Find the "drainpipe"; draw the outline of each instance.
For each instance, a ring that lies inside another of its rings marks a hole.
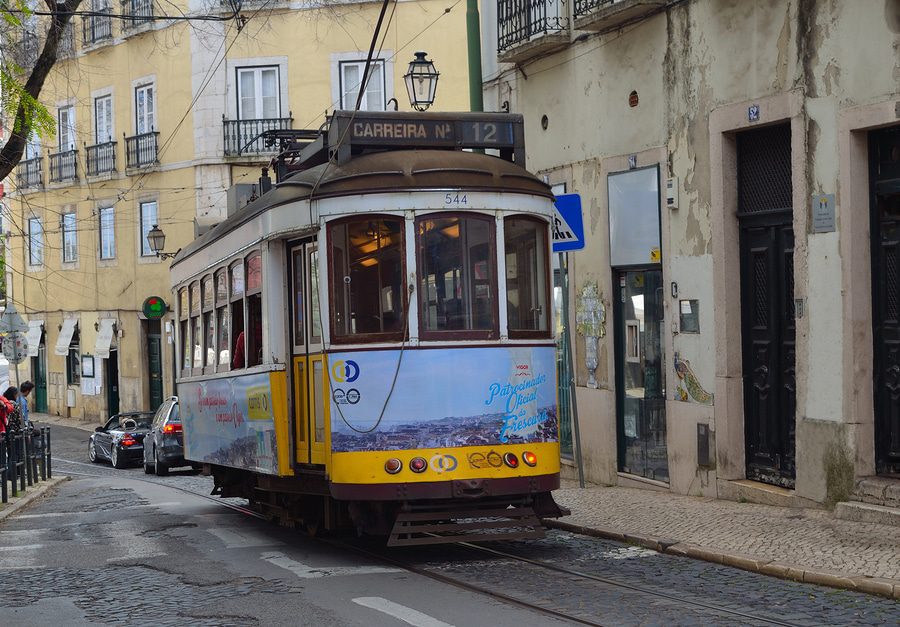
[[[467,26],[468,72],[469,76],[470,108],[472,112],[483,112],[483,89],[481,55],[480,20],[478,5],[478,0],[467,0],[467,10],[466,14]]]

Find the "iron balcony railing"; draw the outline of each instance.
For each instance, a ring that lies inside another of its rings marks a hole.
[[[64,28],[58,44],[58,56],[61,58],[67,58],[75,55],[75,39],[76,37],[73,23],[68,22]]]
[[[50,161],[50,182],[61,182],[73,180],[77,179],[77,171],[76,167],[77,161],[77,150],[71,150],[49,155]]]
[[[19,64],[25,69],[31,69],[35,64],[39,55],[40,49],[40,43],[38,35],[33,31],[29,30],[25,30],[22,35],[21,46],[18,52],[19,60]]]
[[[234,156],[268,154],[277,152],[277,146],[267,147],[265,140],[261,135],[264,131],[290,129],[292,125],[292,117],[285,118],[254,119],[234,120],[223,120],[225,152],[226,156]]]
[[[20,188],[28,188],[39,187],[43,185],[42,160],[41,156],[34,158],[21,161],[17,169],[17,186]]]
[[[151,132],[138,135],[126,138],[126,168],[137,168],[144,167],[158,163],[158,132]]]
[[[111,12],[109,8],[104,8],[97,11],[106,15],[93,15],[84,17],[82,22],[83,28],[83,42],[87,45],[99,42],[104,40],[111,39],[112,35],[112,30],[111,26],[112,20],[110,16]]]
[[[609,6],[624,1],[622,0],[574,0],[574,17],[579,18],[591,13],[602,7]]]
[[[121,0],[121,15],[129,17],[123,17],[122,23],[125,30],[135,29],[152,23],[154,14],[153,0]]]
[[[498,0],[498,47],[500,53],[530,41],[535,36],[565,32],[568,27],[566,0]]]
[[[112,141],[104,143],[86,147],[86,168],[88,176],[94,176],[105,173],[116,171],[116,142]]]

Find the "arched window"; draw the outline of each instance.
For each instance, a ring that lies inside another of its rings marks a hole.
[[[202,312],[204,335],[204,347],[205,357],[204,366],[208,368],[214,368],[216,361],[216,343],[214,305],[214,286],[212,276],[206,276],[202,282]]]
[[[227,370],[230,365],[230,319],[228,303],[228,277],[226,269],[221,269],[215,273],[215,297],[218,357],[217,364],[217,370]]]
[[[179,296],[179,312],[180,334],[182,361],[181,368],[186,370],[191,368],[192,361],[191,354],[190,323],[190,315],[189,292],[187,287],[180,289]]]

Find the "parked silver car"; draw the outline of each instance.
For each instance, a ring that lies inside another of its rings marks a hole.
[[[160,476],[166,475],[171,467],[191,465],[184,459],[184,447],[183,432],[179,412],[179,402],[175,395],[165,400],[154,415],[150,430],[144,438],[143,464],[145,473],[149,474],[154,473]]]

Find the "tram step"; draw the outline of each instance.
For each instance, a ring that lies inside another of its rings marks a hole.
[[[402,512],[397,517],[388,541],[388,546],[403,546],[437,544],[457,542],[488,541],[516,539],[544,538],[545,530],[531,507],[513,507],[505,509],[487,509],[445,510]]]

